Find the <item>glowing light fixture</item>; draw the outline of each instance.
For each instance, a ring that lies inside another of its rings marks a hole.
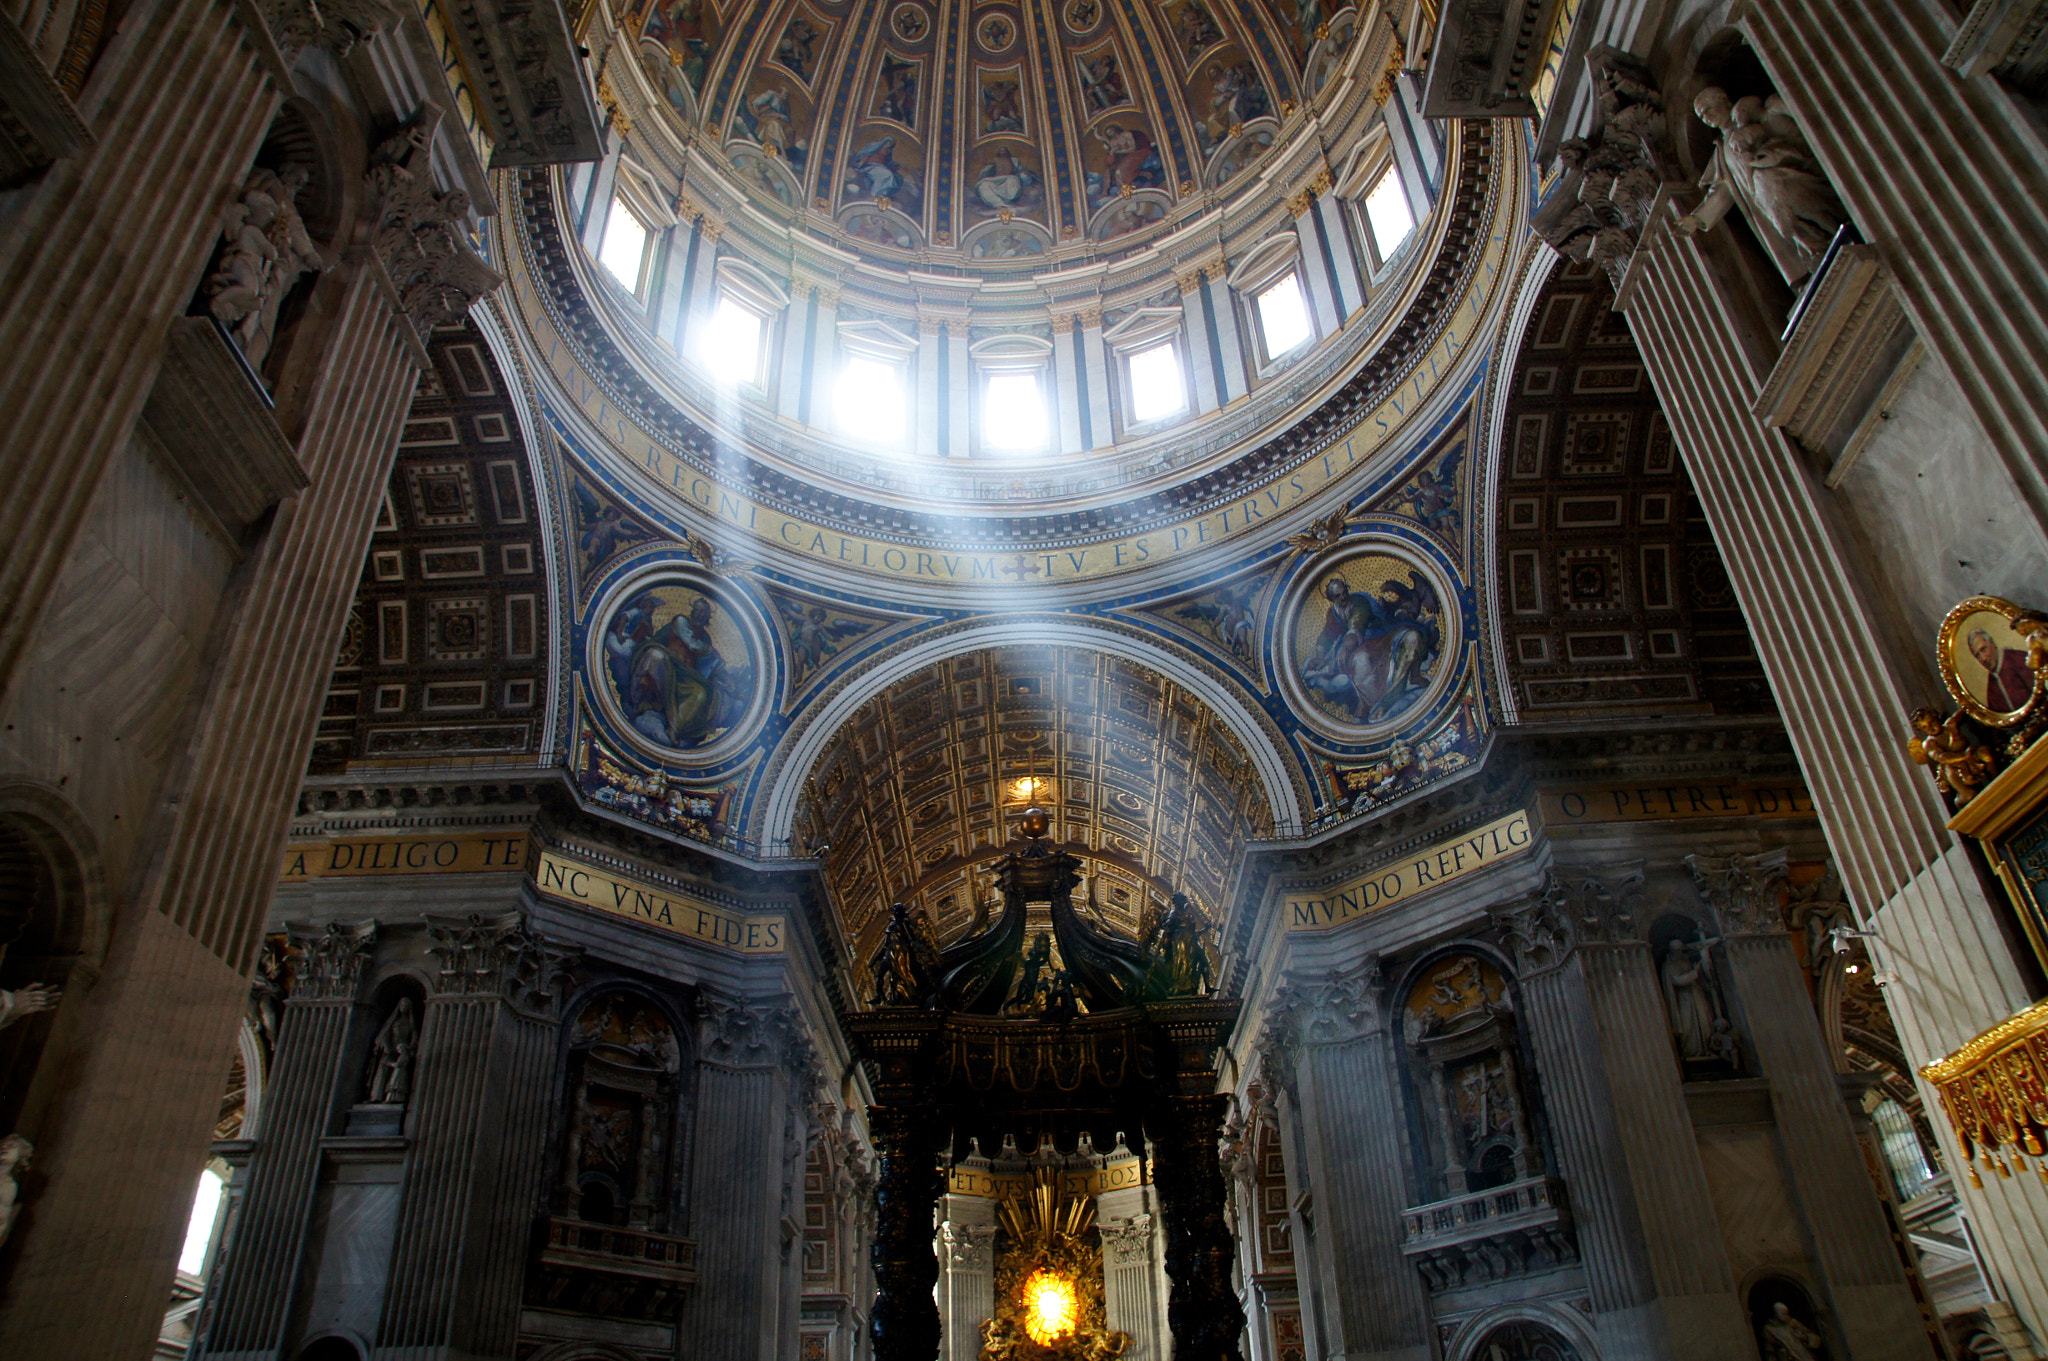
[[[1011,782],[1010,796],[1013,801],[1028,803],[1045,799],[1050,796],[1052,785],[1049,779],[1036,776],[1025,776]]]
[[[1027,1306],[1025,1328],[1032,1340],[1042,1346],[1047,1346],[1072,1332],[1078,1318],[1078,1298],[1073,1281],[1056,1272],[1040,1268],[1025,1282],[1024,1293]]]

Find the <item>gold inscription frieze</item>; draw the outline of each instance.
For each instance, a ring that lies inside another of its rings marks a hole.
[[[336,839],[312,845],[290,846],[284,854],[281,881],[295,884],[321,878],[340,877],[525,871],[531,867],[536,846],[525,832],[510,834],[468,834]]]
[[[1550,827],[1623,821],[1652,821],[1731,817],[1813,817],[1815,809],[1808,791],[1796,781],[1771,783],[1706,781],[1603,785],[1543,792],[1539,803],[1543,822]]]
[[[550,851],[542,851],[536,873],[536,886],[545,894],[744,954],[779,953],[784,949],[787,922],[782,914],[739,913],[702,903],[674,889],[620,875]]]
[[[676,889],[609,871],[545,848],[523,832],[512,834],[477,834],[338,839],[289,847],[283,858],[281,882],[294,885],[335,878],[482,873],[525,873],[545,895],[742,954],[780,953],[785,949],[787,922],[785,914],[740,912],[699,901]]]
[[[1094,1196],[1105,1192],[1137,1187],[1148,1183],[1144,1162],[1135,1156],[1111,1161],[1099,1168],[1065,1171],[1059,1174],[1059,1192],[1062,1197]],[[1030,1173],[993,1172],[956,1165],[947,1170],[947,1194],[1000,1199],[1028,1194],[1033,1184]]]
[[[1535,843],[1529,812],[1520,810],[1477,829],[1438,843],[1334,889],[1314,895],[1290,895],[1283,901],[1288,929],[1295,931],[1323,931],[1344,925],[1526,853]]]

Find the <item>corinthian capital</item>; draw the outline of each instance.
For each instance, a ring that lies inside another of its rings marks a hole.
[[[1569,956],[1576,942],[1572,918],[1572,891],[1552,874],[1547,876],[1537,892],[1494,911],[1515,954],[1518,971],[1524,977],[1545,972],[1562,964]]]
[[[1780,848],[1757,856],[1733,855],[1723,857],[1696,855],[1685,857],[1702,898],[1713,908],[1725,935],[1779,935],[1787,930],[1781,898],[1787,879],[1787,850]]]
[[[373,919],[355,923],[293,924],[287,926],[290,943],[297,956],[292,998],[309,1000],[353,1000],[376,939],[377,924]]]
[[[452,996],[502,996],[521,1011],[550,1016],[559,998],[564,976],[581,951],[558,947],[526,928],[523,913],[514,911],[492,916],[476,913],[457,916],[426,914],[422,919],[433,943],[429,948],[442,964],[436,980],[436,993]]]
[[[434,326],[459,322],[476,299],[496,288],[503,280],[470,248],[461,228],[472,206],[469,196],[461,190],[442,192],[435,188],[430,149],[441,114],[432,108],[377,146],[364,182],[376,208],[377,224],[371,246],[398,293],[401,311],[422,336]]]

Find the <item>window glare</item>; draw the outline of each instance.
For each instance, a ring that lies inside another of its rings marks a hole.
[[[896,366],[864,355],[847,358],[835,388],[835,414],[841,429],[854,437],[875,442],[888,442],[900,439],[904,429],[904,402]]]
[[[1037,375],[1025,373],[1004,373],[990,376],[985,389],[982,414],[984,442],[992,447],[1016,450],[1034,449],[1044,446],[1047,436],[1047,415]]]
[[[722,297],[705,328],[700,352],[703,362],[720,379],[727,382],[760,382],[762,317],[729,297]]]
[[[208,1168],[201,1176],[196,1192],[187,1232],[178,1263],[178,1271],[197,1276],[201,1272],[216,1224],[217,1212],[224,1185],[218,1173]]]
[[[1298,276],[1291,272],[1256,296],[1260,322],[1269,358],[1276,358],[1295,349],[1314,336]]]
[[[628,289],[637,292],[647,239],[647,230],[623,203],[614,199],[599,250],[599,261]]]
[[[1365,205],[1377,252],[1382,261],[1388,259],[1407,237],[1414,227],[1414,217],[1398,175],[1390,166],[1381,176],[1368,196]]]
[[[1132,354],[1129,359],[1129,372],[1132,396],[1133,419],[1139,423],[1168,416],[1183,410],[1186,404],[1184,381],[1173,344],[1165,342]]]

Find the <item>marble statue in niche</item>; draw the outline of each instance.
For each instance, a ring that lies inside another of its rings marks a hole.
[[[372,1050],[372,1067],[367,1096],[369,1104],[404,1106],[408,1101],[417,1046],[418,1033],[411,998],[401,998],[374,1040]]]
[[[21,1193],[19,1178],[27,1169],[34,1145],[17,1131],[0,1140],[0,1245],[5,1243],[19,1214]],[[38,1013],[54,1009],[61,1000],[61,989],[39,984],[29,984],[15,990],[0,990],[0,1030]]]
[[[1688,1078],[1731,1074],[1741,1068],[1740,1048],[1728,1013],[1725,996],[1713,952],[1720,938],[1701,938],[1697,926],[1688,919],[1673,916],[1660,921],[1650,936],[1674,1047]]]
[[[1819,1315],[1808,1293],[1798,1284],[1784,1277],[1766,1276],[1751,1287],[1748,1297],[1748,1309],[1762,1361],[1825,1361],[1830,1354],[1819,1326]]]
[[[1706,200],[1677,223],[1682,231],[1708,230],[1739,204],[1788,283],[1796,283],[1814,270],[1847,215],[1784,101],[1776,96],[1733,99],[1721,87],[1709,86],[1694,101],[1694,113],[1721,137],[1700,183],[1708,192]]]
[[[27,1171],[34,1145],[20,1133],[13,1133],[0,1140],[0,1244],[4,1244],[10,1235],[21,1208],[20,1177]]]
[[[0,989],[0,1029],[4,1029],[36,1013],[53,1009],[61,1002],[61,988],[38,984],[29,984],[11,991]]]
[[[332,263],[313,243],[297,208],[297,200],[308,184],[309,173],[302,165],[288,165],[280,172],[259,166],[250,176],[239,197],[224,210],[221,220],[222,252],[218,266],[206,285],[209,309],[214,317],[231,328],[240,350],[251,366],[260,369],[273,347],[280,308],[287,294],[304,273],[325,271]]]

